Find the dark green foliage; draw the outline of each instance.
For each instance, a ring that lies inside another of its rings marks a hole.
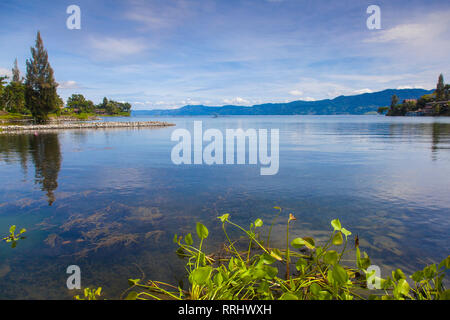
[[[417,107],[418,109],[422,109],[425,108],[426,104],[430,102],[432,102],[436,100],[436,94],[434,93],[432,94],[425,95],[418,99],[417,103]]]
[[[109,115],[113,115],[123,113],[129,113],[131,110],[131,104],[124,102],[119,102],[111,100],[108,100],[105,96],[102,103],[96,106],[97,109],[102,111],[104,113]]]
[[[27,60],[27,71],[25,83],[25,100],[27,108],[31,113],[36,122],[41,123],[48,120],[48,114],[57,111],[59,104],[59,98],[56,91],[58,84],[55,82],[53,69],[51,67],[48,60],[48,54],[44,47],[40,32],[38,32],[35,47],[30,48],[32,56],[30,60]]]
[[[377,113],[381,114],[385,114],[389,109],[389,107],[380,107],[377,109]]]
[[[91,113],[94,112],[95,108],[94,104],[91,100],[86,100],[84,96],[80,94],[73,94],[72,96],[68,98],[67,102],[67,106],[75,110],[79,110],[79,112],[87,113]]]
[[[16,82],[12,81],[4,88],[1,100],[4,110],[10,113],[15,113],[26,114],[27,110],[25,106],[25,86],[20,82]]]
[[[445,86],[444,79],[442,74],[440,74],[438,80],[438,82],[436,88],[436,99],[439,101],[444,100],[445,96]]]
[[[68,109],[64,110],[66,112],[70,112],[77,113],[81,117],[85,116],[87,118],[90,114],[113,115],[129,115],[131,108],[131,104],[118,102],[104,98],[102,103],[95,105],[91,100],[86,100],[84,96],[80,94],[73,94],[67,101],[67,105]]]
[[[4,90],[5,88],[6,80],[9,78],[5,76],[0,76],[0,110],[4,110],[3,95]]]
[[[398,97],[394,94],[391,99],[391,106],[390,104],[391,109],[396,108],[394,107],[398,104],[399,100]]]
[[[0,109],[11,113],[24,114],[28,113],[28,112],[25,106],[25,87],[22,82],[20,75],[20,71],[17,64],[17,60],[16,58],[12,71],[13,76],[11,81],[8,85],[4,86],[5,80],[8,78],[4,77],[0,77]]]

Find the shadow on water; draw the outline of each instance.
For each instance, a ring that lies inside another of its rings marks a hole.
[[[58,186],[58,176],[61,166],[62,159],[59,140],[57,133],[43,133],[45,134],[23,135],[0,135],[0,160],[7,162],[11,162],[17,157],[19,158],[22,168],[26,174],[28,167],[29,160],[31,160],[35,168],[35,182],[41,186],[41,190],[47,193],[48,203],[51,207],[55,200],[54,192]]]
[[[438,160],[439,151],[446,149],[449,149],[450,141],[450,123],[440,122],[434,122],[432,123],[420,123],[414,124],[394,123],[389,126],[389,134],[391,138],[412,139],[416,142],[420,141],[421,139],[425,139],[424,143],[430,144],[432,160],[434,161]]]
[[[431,148],[432,152],[432,157],[433,161],[437,161],[437,155],[438,151],[446,145],[448,149],[448,146],[450,142],[450,126],[449,124],[441,123],[433,123],[432,128],[432,144]]]

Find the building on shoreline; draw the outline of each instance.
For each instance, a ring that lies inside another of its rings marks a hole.
[[[410,111],[406,112],[405,116],[437,116],[440,114],[441,110],[445,110],[445,108],[449,108],[450,104],[450,101],[433,101],[435,102],[430,102],[426,103],[424,108],[421,108],[415,111]]]

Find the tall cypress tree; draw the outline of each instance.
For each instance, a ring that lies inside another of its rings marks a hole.
[[[27,71],[25,83],[25,96],[26,106],[32,114],[36,122],[41,123],[48,120],[48,114],[57,110],[58,106],[58,97],[56,89],[58,85],[55,81],[54,77],[54,73],[48,61],[48,54],[43,45],[43,42],[39,31],[38,30],[35,46],[31,48],[31,52],[32,56],[30,60],[27,60]]]
[[[21,83],[22,81],[20,75],[20,71],[18,67],[17,59],[16,57],[12,71],[12,76],[13,74],[12,81],[14,82]]]
[[[440,101],[444,99],[445,93],[445,86],[444,79],[442,74],[440,74],[439,77],[436,89],[436,97],[437,101]]]
[[[399,100],[397,96],[394,94],[391,98],[391,103],[390,107],[392,111],[398,103]]]

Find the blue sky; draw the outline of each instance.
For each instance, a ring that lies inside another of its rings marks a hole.
[[[316,100],[392,88],[420,87],[429,89],[435,86],[439,72],[449,78],[450,26],[450,1],[380,1],[232,0],[105,0],[93,1],[1,0],[0,5],[0,74],[8,74],[16,57],[23,73],[38,29],[40,30],[57,80],[60,84],[58,92],[65,99],[73,93],[81,93],[98,104],[104,96],[121,101],[130,101],[135,109],[160,109],[180,107],[189,104],[223,105],[228,104],[249,105],[261,103],[300,100]],[[66,29],[66,8],[73,3],[81,8],[81,30]],[[366,27],[367,7],[374,4],[381,8],[381,30],[370,30]]]

